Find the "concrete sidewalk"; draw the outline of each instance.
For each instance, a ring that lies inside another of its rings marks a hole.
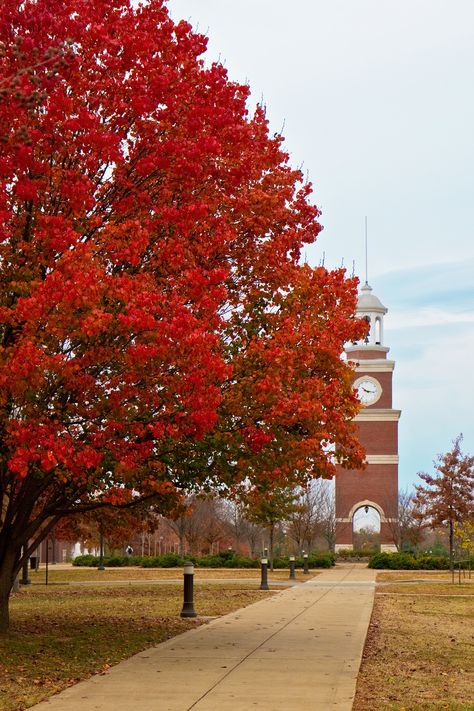
[[[194,629],[120,663],[105,674],[92,677],[33,707],[37,711],[186,711],[193,709],[197,711],[287,711],[292,708],[301,711],[351,711],[359,666],[373,604],[375,585],[375,571],[349,564],[329,570],[301,585],[281,592],[241,610]]]

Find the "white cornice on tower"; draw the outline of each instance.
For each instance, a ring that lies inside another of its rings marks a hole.
[[[362,360],[355,362],[355,372],[392,372],[395,367],[395,361],[391,360],[386,360],[381,359],[377,360]]]
[[[365,408],[354,417],[355,422],[368,421],[399,421],[401,414],[401,410],[382,408]]]

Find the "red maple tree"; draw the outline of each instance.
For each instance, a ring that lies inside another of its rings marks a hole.
[[[344,342],[359,337],[365,328],[354,317],[356,283],[337,272],[300,266],[301,246],[314,241],[319,231],[318,211],[308,200],[312,189],[289,164],[279,136],[270,136],[263,109],[247,114],[248,87],[231,82],[221,64],[204,65],[205,37],[192,32],[189,23],[171,21],[163,0],[136,5],[129,0],[3,0],[0,16],[0,248],[0,631],[8,628],[8,596],[21,563],[63,516],[107,505],[128,504],[151,499],[157,507],[189,484],[234,486],[270,480],[296,480],[333,472],[331,445],[344,463],[360,461],[361,454],[349,421],[358,409],[347,366],[339,359]]]
[[[458,435],[453,442],[453,446],[450,451],[438,456],[435,466],[436,476],[419,472],[419,476],[428,486],[417,485],[416,490],[415,503],[418,508],[418,518],[422,520],[424,526],[436,527],[445,525],[448,529],[450,560],[451,568],[453,564],[455,524],[472,521],[474,514],[474,456],[462,453],[461,447],[462,435]]]

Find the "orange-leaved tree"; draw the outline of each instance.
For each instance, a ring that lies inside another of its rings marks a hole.
[[[428,486],[417,485],[415,500],[427,525],[431,527],[442,526],[447,526],[449,535],[449,545],[451,568],[453,561],[455,526],[473,520],[474,514],[474,456],[461,453],[462,434],[453,441],[453,448],[447,453],[439,455],[435,464],[436,475],[432,476],[426,473],[419,473],[420,477]]]
[[[344,464],[362,457],[349,422],[357,409],[348,368],[340,359],[343,343],[361,336],[364,328],[354,316],[356,284],[342,273],[300,265],[301,246],[314,241],[320,229],[317,210],[309,201],[311,188],[289,164],[279,136],[270,136],[263,108],[247,114],[248,87],[231,82],[221,64],[204,65],[205,37],[170,19],[164,0],[138,4],[128,0],[3,0],[0,17],[0,339],[0,631],[9,628],[8,595],[23,561],[63,516],[111,505],[126,506],[149,500],[159,509],[183,487],[255,487],[333,473],[333,447]]]

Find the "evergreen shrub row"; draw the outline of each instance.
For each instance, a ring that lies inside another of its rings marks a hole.
[[[434,555],[423,553],[417,554],[405,552],[381,552],[373,555],[369,560],[368,567],[378,569],[409,570],[445,570],[450,568],[449,560],[446,556]]]
[[[161,568],[182,567],[186,559],[193,562],[196,567],[215,568],[258,568],[260,564],[260,558],[254,559],[241,556],[229,551],[223,551],[221,554],[207,555],[200,557],[190,556],[182,557],[174,553],[169,553],[159,556],[120,556],[104,557],[103,563],[107,567],[117,567],[138,566],[146,568]],[[335,557],[332,553],[316,553],[308,555],[308,563],[310,568],[329,568],[334,565]],[[88,567],[98,567],[100,557],[88,554],[75,557],[73,561],[73,566]],[[289,568],[289,557],[274,557],[274,568]],[[302,557],[296,557],[295,562],[296,568],[303,568],[304,562]]]
[[[373,555],[376,552],[372,549],[368,550],[369,549],[361,549],[357,550],[353,549],[339,549],[337,552],[337,558],[354,558],[358,559],[362,558],[366,559]]]

